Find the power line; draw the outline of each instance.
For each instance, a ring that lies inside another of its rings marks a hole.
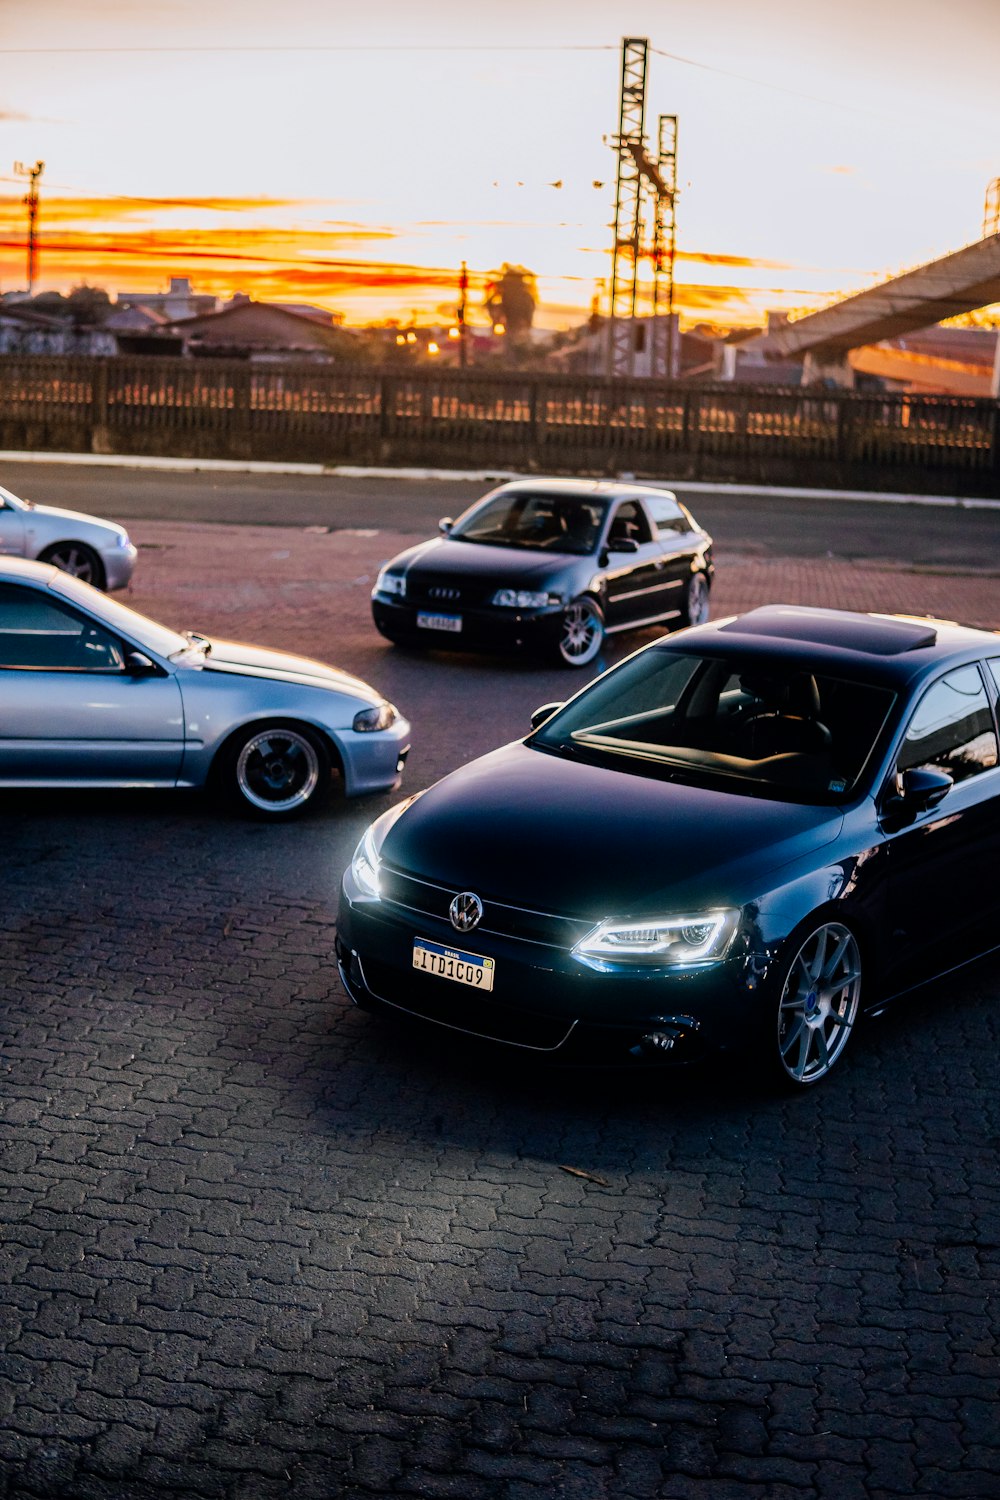
[[[436,45],[422,44],[381,44],[359,45],[329,44],[301,45],[215,45],[192,44],[188,45],[128,46],[0,47],[0,55],[68,55],[207,54],[246,54],[383,53],[464,53],[615,52],[616,48],[607,44],[495,45],[457,44]]]

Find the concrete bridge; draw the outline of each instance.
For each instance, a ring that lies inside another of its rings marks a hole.
[[[804,358],[804,384],[826,379],[848,386],[853,385],[853,371],[848,361],[849,351],[934,325],[944,320],[1000,301],[1000,234],[996,234],[863,292],[769,332],[767,356],[771,359]],[[1000,396],[1000,342],[998,338],[993,371],[992,396]]]

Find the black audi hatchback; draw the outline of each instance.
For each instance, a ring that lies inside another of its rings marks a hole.
[[[626,659],[567,703],[538,710],[532,733],[467,765],[381,816],[365,834],[343,879],[337,946],[343,983],[358,1005],[412,1017],[553,1058],[689,1061],[715,1050],[731,1053],[795,1087],[817,1084],[842,1057],[860,1015],[999,945],[1000,781],[997,710],[1000,693],[1000,636],[931,620],[774,606],[663,638]]]
[[[498,487],[455,520],[440,521],[441,536],[401,552],[380,570],[372,595],[373,618],[379,631],[393,642],[451,649],[531,649],[556,656],[569,666],[585,666],[599,656],[605,635],[660,624],[673,628],[707,621],[713,568],[711,538],[670,491],[632,484],[560,479],[518,480]]]

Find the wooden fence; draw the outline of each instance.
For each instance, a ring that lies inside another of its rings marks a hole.
[[[986,399],[849,393],[824,390],[634,381],[490,371],[383,371],[325,366],[153,358],[84,359],[6,356],[0,358],[0,448],[178,456],[499,468],[556,472],[578,471],[752,483],[833,485],[1000,496],[1000,403]]]

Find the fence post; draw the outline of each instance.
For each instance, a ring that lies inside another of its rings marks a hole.
[[[89,448],[92,453],[106,454],[112,451],[110,427],[108,364],[105,358],[95,358],[91,364],[89,426]]]

